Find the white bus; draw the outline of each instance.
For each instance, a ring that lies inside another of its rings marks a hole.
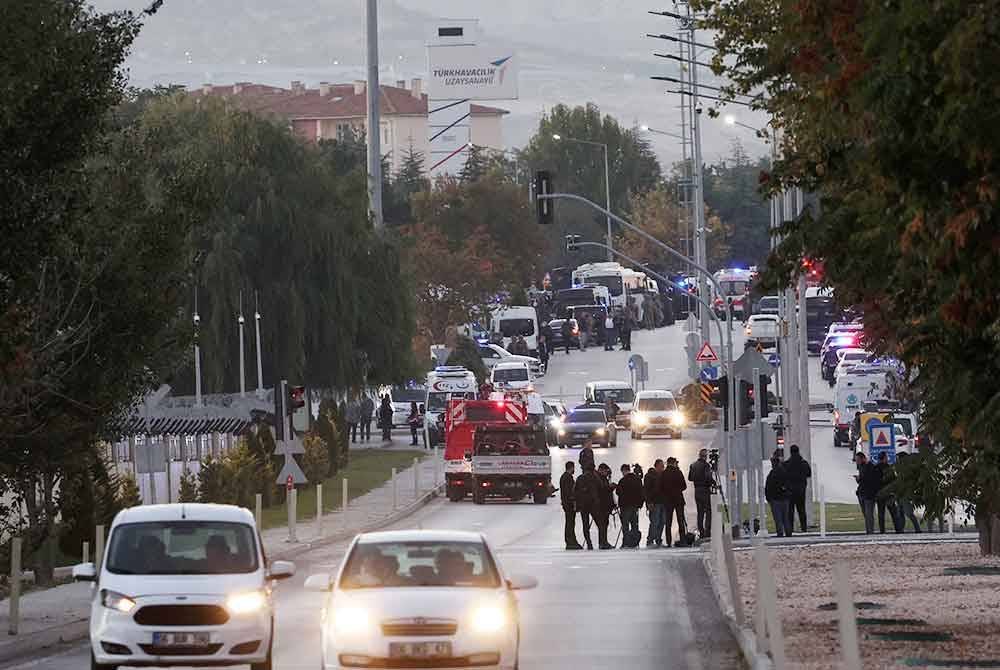
[[[624,308],[627,303],[627,291],[625,281],[626,269],[616,262],[600,262],[582,265],[575,269],[572,274],[573,286],[580,286],[586,284],[594,284],[604,286],[608,288],[612,308],[619,307]]]

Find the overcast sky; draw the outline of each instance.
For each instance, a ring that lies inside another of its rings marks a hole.
[[[670,0],[648,3],[621,0],[380,0],[380,50],[383,84],[425,75],[427,29],[439,17],[479,19],[484,43],[511,47],[521,59],[520,100],[494,104],[512,111],[504,126],[505,143],[513,148],[525,144],[544,110],[560,102],[572,105],[592,102],[627,126],[644,124],[669,132],[679,132],[679,96],[668,94],[671,84],[649,80],[651,75],[678,76],[677,63],[653,56],[653,51],[675,52],[676,45],[644,36],[648,33],[675,32],[674,20],[647,14],[647,9],[674,9]],[[285,86],[298,79],[314,87],[319,81],[346,82],[364,77],[364,0],[166,0],[158,13],[148,20],[127,64],[132,82],[140,86],[177,83],[191,86],[249,81]],[[751,131],[706,118],[703,124],[703,154],[706,162],[714,162],[729,154],[733,140],[739,138],[750,156],[764,155],[768,149]],[[666,168],[681,158],[679,141],[654,134],[650,139]],[[144,8],[151,0],[91,0],[99,10]],[[729,110],[750,126],[761,127],[765,120],[734,107]]]

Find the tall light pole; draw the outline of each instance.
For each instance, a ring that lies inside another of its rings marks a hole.
[[[671,137],[679,140],[684,141],[685,138],[680,134],[673,133],[656,129],[651,127],[647,125],[643,125],[639,127],[643,132]]]
[[[255,321],[256,347],[257,383],[257,394],[258,398],[263,398],[264,394],[263,386],[262,373],[261,333],[260,328],[261,315],[259,311],[259,295],[255,291],[255,311],[254,315]]]
[[[367,97],[367,136],[368,186],[370,215],[374,226],[378,231],[383,227],[381,150],[379,60],[377,0],[366,0],[366,15],[367,41],[366,45],[367,77],[366,91]]]
[[[239,345],[240,350],[239,355],[239,371],[240,377],[239,382],[241,398],[245,397],[246,386],[245,379],[245,350],[244,329],[245,319],[243,314],[242,303],[243,293],[241,289],[240,294],[240,307],[238,317]]]
[[[566,141],[593,146],[597,146],[603,148],[605,184],[606,188],[606,211],[611,212],[611,198],[609,172],[608,145],[604,143],[565,137],[558,134],[553,134],[552,139],[556,141]],[[606,242],[609,248],[608,255],[608,261],[613,261],[614,259],[611,249],[613,249],[612,226],[612,220],[610,216],[606,216],[606,223],[607,228],[606,237]]]

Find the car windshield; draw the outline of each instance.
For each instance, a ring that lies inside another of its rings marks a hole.
[[[110,539],[108,550],[107,569],[114,574],[143,575],[202,575],[252,573],[258,569],[258,559],[255,535],[252,526],[238,523],[202,521],[163,521],[125,524],[116,527]]]
[[[843,361],[853,362],[862,361],[867,358],[867,353],[848,353],[843,356]]]
[[[623,389],[599,389],[595,390],[594,395],[595,401],[603,404],[609,399],[617,403],[629,403],[633,402],[635,395],[634,391],[628,387]]]
[[[477,432],[475,447],[475,455],[503,456],[549,455],[544,432],[533,431],[529,432],[521,431],[494,431]]]
[[[349,590],[379,588],[438,587],[497,588],[500,584],[498,572],[484,544],[480,542],[451,542],[412,541],[408,542],[362,542],[354,546],[342,573],[339,588]]]
[[[585,409],[583,410],[574,410],[569,413],[567,420],[570,423],[605,423],[607,419],[604,410],[598,409]]]
[[[415,402],[420,403],[424,402],[426,391],[422,389],[393,389],[391,396],[393,401],[397,403],[410,403]]]
[[[499,323],[500,332],[505,337],[526,336],[531,336],[535,334],[534,319],[502,319]]]
[[[640,411],[651,411],[655,412],[662,411],[671,411],[676,410],[676,404],[675,399],[663,397],[664,398],[639,398],[637,406]]]
[[[742,296],[747,290],[749,283],[746,281],[721,281],[720,284],[723,294],[729,296]]]
[[[524,381],[529,381],[529,374],[527,369],[522,366],[517,368],[508,368],[500,369],[494,368],[493,373],[493,381],[499,383],[515,382]]]

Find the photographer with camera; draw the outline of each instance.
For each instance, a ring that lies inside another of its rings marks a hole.
[[[713,466],[708,463],[708,450],[701,449],[697,460],[689,466],[688,480],[694,485],[694,495],[696,506],[697,526],[699,534],[702,539],[710,538],[712,518],[711,511],[711,495],[715,480]]]

